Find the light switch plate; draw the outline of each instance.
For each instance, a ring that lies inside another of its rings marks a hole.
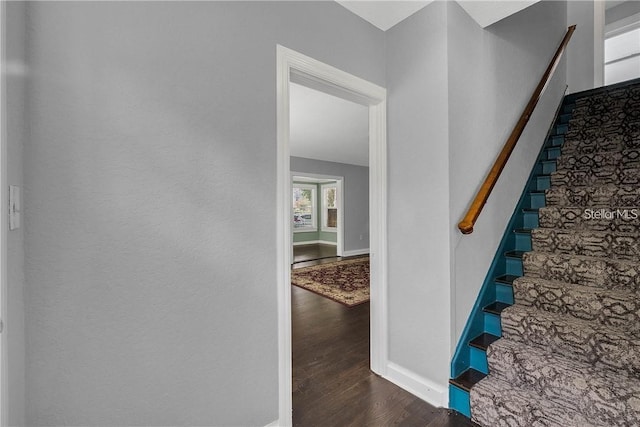
[[[20,187],[16,186],[9,186],[9,230],[15,230],[20,228],[21,222],[21,206]]]

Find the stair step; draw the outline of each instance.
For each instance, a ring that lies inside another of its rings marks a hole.
[[[561,154],[561,147],[557,146],[551,146],[553,147],[549,147],[545,148],[545,152],[546,160],[554,160],[558,158]]]
[[[617,328],[623,328],[640,323],[640,302],[636,294],[632,291],[623,289],[611,290],[582,285],[523,276],[515,279],[512,285],[512,292],[519,305],[535,308],[542,311],[566,315],[574,318]]]
[[[519,304],[515,304],[502,311],[501,317],[502,334],[504,338],[528,345],[534,345],[577,361],[590,364],[600,369],[606,369],[637,377],[640,376],[640,337],[630,329],[634,325],[629,325],[624,328],[619,328],[581,319],[577,319],[558,313],[552,313],[525,306]]]
[[[534,187],[536,190],[543,191],[551,187],[552,179],[551,175],[538,175],[536,176],[535,177],[535,187]]]
[[[616,166],[609,165],[587,169],[565,169],[554,172],[550,177],[550,183],[555,186],[600,186],[610,184],[629,186],[636,186],[640,185],[640,167],[620,168]]]
[[[548,280],[577,284],[599,288],[617,290],[625,290],[636,293],[640,292],[640,278],[639,267],[637,262],[585,256],[532,251],[526,253],[523,257],[522,263],[526,276]]]
[[[615,206],[611,206],[598,217],[588,216],[585,207],[573,206],[547,206],[540,208],[539,213],[535,218],[530,217],[534,214],[525,214],[524,221],[525,223],[538,225],[542,228],[553,228],[571,230],[580,230],[609,231],[633,233],[640,233],[640,219],[633,221],[617,215],[612,218],[604,218],[606,212],[624,212],[626,209],[628,214],[634,214],[633,209],[638,209],[634,212],[640,215],[640,209],[627,207]]]
[[[583,136],[578,135],[566,138],[562,147],[563,153],[567,155],[574,154],[574,155],[583,154],[611,152],[621,152],[625,150],[640,147],[640,141],[636,138],[623,138],[619,135],[607,136],[599,137],[590,139]]]
[[[571,410],[565,406],[543,399],[537,392],[521,387],[515,386],[495,375],[490,375],[476,384],[470,392],[471,412],[473,421],[483,426],[534,426],[594,427],[596,426],[577,411]]]
[[[553,160],[545,160],[541,161],[543,174],[550,174],[556,171],[557,167],[557,164],[555,159]],[[561,158],[562,156],[558,157]]]
[[[505,256],[509,258],[513,258],[522,259],[524,255],[525,251],[515,250],[511,251],[509,251],[505,253]]]
[[[521,277],[522,276],[510,275],[503,275],[494,279],[494,281],[503,284],[512,286],[513,282],[519,277]]]
[[[533,229],[529,228],[519,228],[514,230],[514,233],[518,234],[522,234],[531,235]]]
[[[549,228],[539,228],[532,231],[531,236],[532,249],[539,252],[571,254],[592,257],[603,257],[617,260],[640,261],[640,233],[630,233],[606,231],[598,231],[590,230],[584,231]]]
[[[551,135],[549,139],[549,144],[550,142],[551,146],[558,147],[563,146],[565,139],[565,135]]]
[[[607,165],[616,166],[622,168],[630,168],[637,167],[640,163],[640,148],[632,148],[621,151],[611,152],[577,153],[572,154],[564,153],[557,159],[557,169],[575,169],[594,168]]]
[[[450,379],[449,383],[466,391],[469,392],[475,384],[476,384],[487,375],[472,368],[469,368],[460,375],[454,379]]]
[[[608,208],[612,206],[623,206],[640,207],[640,186],[617,186],[609,184],[600,186],[571,186],[573,187],[561,186],[553,187],[546,191],[546,205],[567,206],[579,206],[587,208]]]
[[[559,124],[555,126],[555,133],[558,134],[565,134],[568,132],[569,128],[569,124]]]
[[[494,302],[482,308],[484,312],[496,315],[501,315],[502,312],[507,308],[511,306],[512,305],[502,302]]]
[[[494,342],[501,338],[492,334],[487,333],[483,333],[472,340],[469,343],[470,346],[486,351],[489,346]]]
[[[639,419],[640,415],[640,408],[634,406],[634,401],[640,397],[640,383],[638,379],[596,368],[590,364],[574,361],[556,353],[551,353],[541,347],[524,345],[507,339],[503,339],[487,350],[487,356],[492,374],[507,381],[513,385],[534,391],[544,399],[558,403],[587,417],[591,420],[606,425],[620,424],[621,420]],[[575,391],[578,384],[579,392]]]

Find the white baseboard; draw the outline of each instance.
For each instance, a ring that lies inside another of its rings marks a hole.
[[[387,363],[386,375],[382,376],[386,379],[430,404],[437,407],[448,407],[449,402],[448,395],[448,387],[437,384],[430,380],[400,366],[392,362]]]
[[[279,422],[279,420],[276,420],[266,425],[265,427],[279,427],[282,425]]]
[[[313,240],[311,241],[310,241],[293,242],[293,246],[298,246],[316,244],[322,244],[326,245],[337,246],[336,242],[325,241],[321,240]]]
[[[369,254],[370,251],[369,248],[363,248],[365,249],[347,250],[343,251],[343,255],[341,256],[345,257],[361,255]]]

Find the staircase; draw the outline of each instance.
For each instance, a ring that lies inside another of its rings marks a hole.
[[[566,98],[504,237],[454,358],[450,391],[450,405],[483,426],[640,426],[640,81],[636,81],[572,95]]]

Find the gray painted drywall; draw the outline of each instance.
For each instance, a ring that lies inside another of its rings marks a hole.
[[[6,79],[7,135],[7,176],[9,185],[23,186],[23,145],[27,135],[25,124],[25,87],[27,78],[25,60],[26,51],[25,46],[26,15],[24,2],[6,2],[6,65],[7,75]],[[16,230],[8,232],[7,244],[8,256],[8,276],[6,328],[8,352],[8,408],[8,426],[25,426],[25,336],[24,299],[25,284],[24,269],[24,226]]]
[[[8,166],[7,175],[9,185],[23,186],[23,144],[27,136],[25,125],[25,87],[27,77],[25,59],[25,35],[26,21],[25,2],[7,2],[6,15],[7,28],[6,33],[7,40],[6,45],[7,73],[6,81],[7,97],[7,144]],[[24,268],[24,226],[18,229],[8,233],[8,311],[6,321],[6,328],[8,348],[8,386],[10,391],[8,397],[8,419],[10,427],[25,425],[25,336],[24,313],[24,291],[25,287]]]
[[[562,62],[533,114],[479,218],[472,235],[464,236],[457,230],[457,226],[523,110],[566,31],[566,19],[565,4],[561,2],[540,2],[483,30],[455,3],[451,2],[449,6],[448,30],[449,36],[449,102],[451,237],[452,261],[452,324],[455,346],[461,333],[504,231],[547,133],[564,92],[566,81],[566,64]]]
[[[594,31],[595,20],[594,19],[594,1],[574,0],[576,1],[567,1],[566,6],[567,25],[577,25],[576,29],[571,39],[569,48],[567,52],[567,75],[568,93],[573,93],[594,88],[594,54],[595,50]]]
[[[266,425],[278,417],[278,380],[276,274],[276,46],[277,42],[382,86],[385,82],[384,33],[332,2],[28,2],[28,60],[32,70],[28,96],[31,136],[24,148],[26,222],[27,416],[29,426],[50,425]]]
[[[608,25],[633,15],[640,13],[640,1],[636,0],[627,1],[612,8],[606,10],[605,19],[605,24]]]
[[[344,244],[343,251],[351,251],[369,248],[369,168],[361,166],[296,157],[292,156],[290,160],[290,171],[344,177]],[[362,240],[359,239],[362,234]]]
[[[389,358],[392,362],[445,388],[448,376],[450,336],[448,320],[450,302],[449,291],[449,174],[448,131],[446,2],[434,2],[387,31],[388,146],[388,291],[389,323]]]
[[[389,360],[421,376],[441,390],[446,390],[450,359],[507,221],[519,196],[563,93],[566,75],[564,64],[560,66],[552,83],[540,103],[473,234],[462,238],[455,226],[512,128],[564,34],[566,19],[566,4],[559,2],[544,2],[530,7],[485,29],[480,28],[456,2],[434,2],[387,32],[387,86],[389,93],[389,290]]]

